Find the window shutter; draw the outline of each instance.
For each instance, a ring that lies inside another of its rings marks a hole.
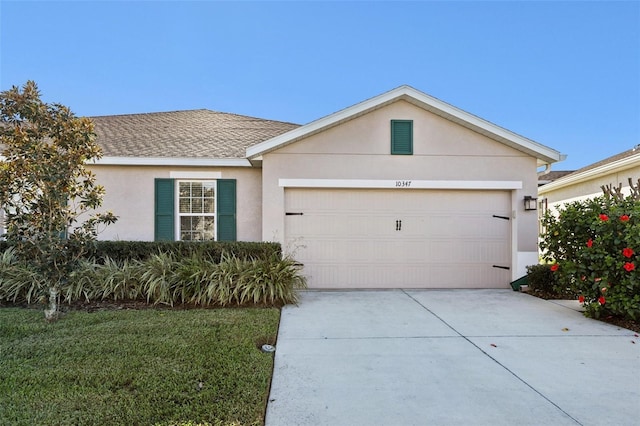
[[[216,214],[217,224],[217,241],[236,241],[236,179],[219,179],[217,182],[217,210]]]
[[[398,155],[413,155],[413,133],[412,129],[413,125],[413,120],[391,120],[391,154]]]
[[[175,224],[174,213],[175,204],[174,191],[174,180],[157,178],[155,181],[155,226],[154,237],[156,241],[164,240],[167,241],[173,241],[175,238],[175,232],[174,228]]]

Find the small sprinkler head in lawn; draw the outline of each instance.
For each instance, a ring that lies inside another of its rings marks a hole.
[[[270,353],[275,352],[275,347],[271,345],[267,344],[263,344],[265,345],[262,345],[261,350],[266,353]]]

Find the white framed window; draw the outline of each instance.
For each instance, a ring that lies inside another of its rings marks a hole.
[[[177,189],[176,208],[176,240],[189,241],[195,241],[216,240],[216,180],[176,180]]]

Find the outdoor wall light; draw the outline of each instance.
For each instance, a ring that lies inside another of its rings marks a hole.
[[[532,197],[533,196],[528,196],[528,195],[524,197],[524,207],[526,211],[537,210],[537,198]]]

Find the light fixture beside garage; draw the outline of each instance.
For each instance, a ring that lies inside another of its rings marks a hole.
[[[528,195],[524,197],[524,206],[526,211],[538,210],[537,209],[537,198],[532,197],[533,196],[528,196]]]

